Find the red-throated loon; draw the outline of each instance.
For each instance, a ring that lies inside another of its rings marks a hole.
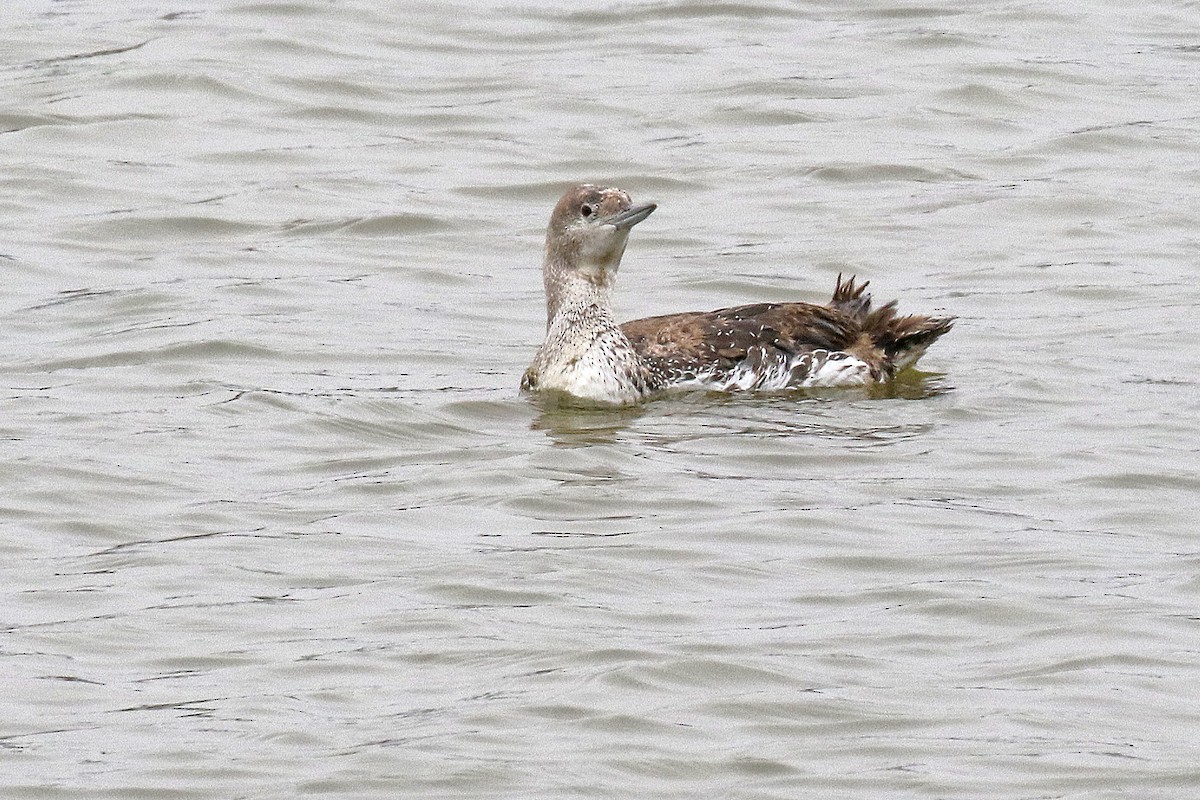
[[[631,228],[654,212],[656,204],[634,205],[624,190],[582,185],[569,190],[555,206],[547,231],[543,271],[547,308],[547,336],[521,381],[522,390],[563,392],[579,398],[610,404],[630,404],[670,388],[693,388],[720,391],[759,390],[863,385],[887,380],[917,361],[929,345],[952,327],[954,317],[897,316],[895,301],[873,310],[867,284],[838,278],[831,302],[825,306],[801,302],[749,304],[707,312],[692,312],[645,318],[618,325],[610,309],[613,286]]]

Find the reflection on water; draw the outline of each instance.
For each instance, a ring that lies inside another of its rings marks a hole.
[[[526,393],[522,395],[540,412],[530,426],[532,430],[546,432],[557,446],[584,446],[614,442],[621,431],[626,429],[644,413],[644,407],[640,405],[628,406],[616,406],[592,403],[557,392]]]
[[[922,400],[931,398],[954,391],[954,387],[948,382],[946,374],[920,371],[916,369],[909,369],[899,373],[892,381],[871,385],[866,389],[869,398],[878,400],[887,399]]]
[[[730,393],[703,391],[673,391],[633,406],[620,407],[590,402],[555,392],[527,393],[522,396],[539,411],[531,426],[531,430],[548,432],[555,444],[561,446],[582,446],[614,442],[620,433],[648,414],[656,417],[678,415],[693,418],[704,417],[700,427],[720,426],[719,419],[726,416],[742,425],[747,417],[765,410],[785,419],[772,419],[767,427],[778,432],[871,439],[889,436],[890,429],[867,424],[860,428],[851,428],[820,418],[810,419],[814,404],[852,403],[856,400],[924,400],[953,391],[943,375],[910,369],[902,372],[891,381],[862,387],[801,389],[776,392]]]

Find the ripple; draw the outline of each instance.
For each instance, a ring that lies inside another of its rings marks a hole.
[[[1110,6],[1058,12],[1024,6],[684,2],[585,7],[522,3],[344,4],[240,1],[179,11],[65,2],[8,13],[0,137],[5,149],[0,443],[0,584],[5,612],[5,749],[20,754],[22,780],[2,787],[6,796],[174,796],[687,797],[904,796],[981,798],[1170,794],[1196,782],[1195,642],[1196,348],[1194,59],[1187,8]],[[912,372],[873,390],[728,398],[698,393],[607,411],[518,395],[515,384],[545,328],[539,267],[546,214],[565,186],[583,180],[622,185],[661,208],[632,238],[614,301],[622,317],[792,297],[823,301],[837,271],[855,272],[912,311],[943,308],[964,321]]]

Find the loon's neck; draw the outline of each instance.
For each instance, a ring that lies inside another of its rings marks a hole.
[[[547,315],[547,330],[553,327],[556,318],[563,314],[573,315],[592,305],[611,313],[611,304],[615,275],[619,260],[609,264],[597,263],[567,263],[548,251],[543,270]]]

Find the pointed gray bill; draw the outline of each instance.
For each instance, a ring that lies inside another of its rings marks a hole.
[[[657,205],[652,203],[632,207],[626,210],[616,213],[602,223],[612,225],[618,229],[629,228],[647,218],[656,208]]]

